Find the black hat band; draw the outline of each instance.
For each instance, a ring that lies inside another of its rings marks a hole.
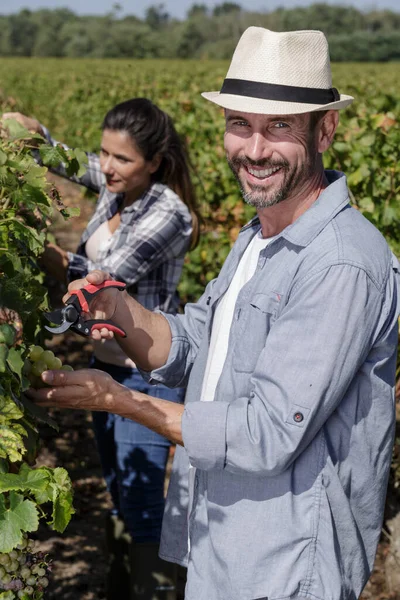
[[[322,105],[331,103],[340,100],[340,94],[336,88],[325,89],[317,88],[309,88],[274,84],[227,78],[224,81],[220,93],[251,97],[268,100],[290,102]]]

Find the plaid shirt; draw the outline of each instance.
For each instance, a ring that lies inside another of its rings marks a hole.
[[[189,210],[177,194],[165,185],[160,183],[154,183],[137,201],[122,210],[120,225],[106,244],[99,250],[96,262],[89,260],[85,252],[86,242],[102,223],[110,219],[117,211],[123,199],[123,194],[115,194],[108,191],[105,184],[105,178],[101,171],[99,157],[92,153],[87,153],[88,169],[82,177],[68,177],[64,168],[60,166],[52,171],[92,190],[99,194],[95,211],[82,236],[76,253],[69,253],[68,279],[72,280],[84,277],[90,270],[99,269],[109,272],[114,279],[125,282],[129,293],[137,299],[142,305],[151,310],[160,309],[166,312],[176,312],[179,304],[179,297],[176,290],[181,274],[185,255],[189,247],[192,230],[192,222]],[[60,143],[53,139],[47,129],[42,126],[49,144],[56,145]]]

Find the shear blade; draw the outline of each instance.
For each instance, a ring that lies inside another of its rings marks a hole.
[[[52,312],[43,313],[45,314],[43,315],[49,322],[54,323],[58,325],[62,324],[64,320],[63,316],[60,310],[56,310]]]
[[[45,325],[45,329],[54,334],[61,333],[63,333],[69,329],[71,325],[71,322],[69,322],[65,321],[61,326],[55,328]]]

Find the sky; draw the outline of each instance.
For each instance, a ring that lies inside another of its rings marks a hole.
[[[65,7],[80,15],[87,14],[95,14],[100,15],[111,11],[115,0],[0,0],[0,14],[6,14],[15,13],[24,8],[35,10],[42,8],[51,9]],[[194,4],[204,4],[212,8],[217,5],[222,4],[224,0],[118,0],[122,8],[121,16],[132,15],[143,18],[147,9],[151,6],[163,4],[169,15],[178,19],[184,19],[189,8]],[[307,0],[229,0],[239,4],[248,11],[262,11],[269,12],[277,7],[290,8],[301,6],[307,6],[315,2]],[[399,0],[327,0],[327,4],[342,6],[352,6],[362,11],[381,10],[388,9],[399,13]]]

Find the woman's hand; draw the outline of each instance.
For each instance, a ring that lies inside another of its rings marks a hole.
[[[40,135],[44,136],[44,132],[38,120],[27,116],[19,112],[7,112],[2,114],[1,119],[3,121],[10,119],[15,119],[24,127],[29,131],[40,134]]]
[[[58,246],[48,242],[45,247],[44,251],[40,257],[39,262],[49,274],[62,283],[66,283],[67,273],[69,262],[68,257],[68,253]]]
[[[62,409],[77,409],[112,412],[116,404],[115,399],[122,386],[115,381],[110,375],[102,371],[94,369],[85,369],[77,371],[45,371],[42,375],[42,379],[49,387],[37,389],[30,389],[25,393],[37,404],[44,407],[56,407]]]

